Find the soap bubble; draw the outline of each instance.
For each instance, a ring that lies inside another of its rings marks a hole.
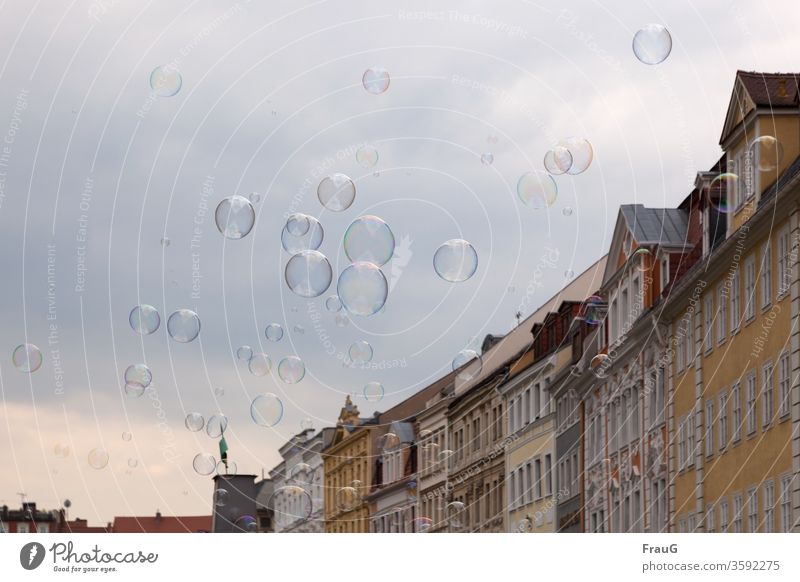
[[[457,374],[457,378],[466,382],[478,376],[482,369],[482,358],[475,350],[466,348],[462,350],[456,355],[452,361],[452,367],[453,371],[460,370]]]
[[[460,239],[452,239],[441,245],[434,254],[433,263],[437,275],[448,282],[464,282],[473,276],[477,269],[478,263],[478,256],[473,246],[467,241]]]
[[[463,528],[466,524],[466,507],[463,502],[455,501],[448,504],[445,509],[445,518],[446,522],[451,529],[456,530]]]
[[[712,206],[719,212],[725,214],[733,212],[736,208],[732,203],[735,199],[734,193],[739,190],[739,178],[738,174],[726,172],[718,175],[714,177],[709,186],[707,195]]]
[[[342,309],[342,304],[338,296],[333,295],[326,298],[325,305],[326,309],[330,312],[338,312]]]
[[[244,361],[249,361],[253,355],[253,351],[251,347],[245,345],[238,348],[236,353],[237,359]]]
[[[494,160],[494,156],[492,153],[486,152],[481,155],[481,162],[485,165],[492,165]]]
[[[348,354],[352,362],[358,364],[362,364],[370,362],[373,356],[373,350],[371,345],[367,341],[361,340],[353,343],[349,346]]]
[[[573,163],[573,158],[571,153],[565,146],[556,146],[547,152],[544,158],[544,167],[550,174],[559,175],[566,173],[571,167]]]
[[[557,144],[556,148],[564,148],[568,150],[571,157],[571,164],[567,172],[569,175],[576,175],[586,171],[593,160],[593,148],[590,142],[584,138],[574,136],[563,139]]]
[[[343,512],[348,512],[353,510],[360,504],[361,500],[359,493],[354,487],[343,487],[336,493],[336,501],[338,509]]]
[[[142,335],[148,335],[153,333],[160,327],[160,316],[156,308],[149,305],[143,304],[133,308],[129,315],[129,322],[132,329],[136,332]]]
[[[318,199],[323,206],[328,209],[335,212],[340,212],[349,208],[352,204],[355,198],[356,190],[354,183],[348,176],[340,173],[336,173],[324,178],[319,184],[317,190]]]
[[[305,366],[302,360],[296,356],[287,356],[281,360],[278,366],[278,375],[286,384],[294,384],[301,381],[305,375]]]
[[[356,151],[356,160],[359,165],[367,169],[374,167],[377,163],[379,158],[378,150],[373,147],[365,144]]]
[[[233,195],[222,200],[217,207],[215,213],[215,219],[217,227],[220,232],[226,239],[237,240],[243,238],[249,234],[254,225],[255,219],[255,211],[250,201],[243,196]]]
[[[783,148],[780,142],[773,136],[769,135],[765,135],[757,138],[751,143],[748,149],[748,154],[753,168],[760,172],[771,172],[776,170],[779,166],[783,157]]]
[[[132,398],[137,398],[141,397],[144,393],[146,389],[145,387],[139,384],[131,383],[126,383],[124,387],[124,392],[127,397]]]
[[[211,416],[206,424],[206,432],[209,437],[214,438],[220,438],[228,426],[228,418],[223,414],[217,414]]]
[[[366,384],[363,389],[363,394],[365,398],[368,402],[377,402],[383,399],[385,392],[383,385],[379,382],[373,381]]]
[[[318,251],[308,250],[294,255],[287,263],[285,270],[285,279],[288,286],[295,294],[308,298],[319,296],[329,288],[332,280],[332,271],[331,266],[326,257]]]
[[[365,261],[381,266],[387,263],[393,255],[395,244],[395,238],[389,226],[380,218],[372,215],[366,215],[358,218],[352,222],[345,232],[343,245],[346,255],[351,262]]]
[[[206,476],[211,474],[215,471],[216,465],[216,461],[213,455],[206,453],[198,453],[193,460],[193,469],[200,475]]]
[[[388,284],[384,275],[378,266],[368,262],[356,262],[345,269],[340,275],[337,286],[337,293],[342,303],[349,313],[365,316],[369,316],[378,312],[385,303],[388,293]]]
[[[602,353],[593,357],[590,363],[590,368],[593,374],[598,378],[602,379],[607,377],[608,369],[611,363],[610,357],[606,354]]]
[[[304,488],[296,485],[289,485],[279,488],[274,491],[268,502],[268,506],[273,508],[273,519],[278,528],[283,529],[298,521],[306,520],[310,518],[313,510],[313,504],[311,496]]]
[[[672,39],[670,34],[666,28],[659,24],[647,24],[635,34],[633,41],[633,51],[638,60],[645,64],[652,65],[658,64],[664,61],[670,54],[672,47]]]
[[[181,343],[188,343],[197,338],[201,328],[201,323],[199,318],[195,312],[187,309],[178,309],[169,316],[167,323],[167,329],[170,336],[174,340]]]
[[[102,469],[106,467],[109,461],[109,455],[108,451],[103,448],[95,448],[90,451],[88,455],[88,459],[89,465],[93,468],[98,470]]]
[[[517,185],[517,190],[518,196],[523,203],[535,209],[544,209],[553,205],[556,201],[558,192],[556,184],[552,177],[547,172],[539,171],[532,171],[522,175],[519,179]]]
[[[220,488],[215,490],[213,495],[214,505],[218,507],[223,507],[227,504],[229,497],[228,491],[224,488]]]
[[[250,409],[251,418],[259,426],[270,428],[275,426],[281,421],[284,411],[284,407],[282,402],[275,394],[269,393],[265,393],[254,398],[251,404]]]
[[[12,354],[12,361],[17,370],[24,373],[32,373],[36,371],[41,367],[43,358],[41,352],[37,346],[30,343],[17,345]]]
[[[149,368],[143,364],[135,364],[126,368],[124,375],[125,385],[131,385],[138,386],[144,389],[148,387],[152,380],[152,374]]]
[[[170,97],[176,95],[182,87],[182,76],[173,65],[162,65],[157,67],[151,72],[149,80],[150,86],[156,95],[163,97]]]
[[[281,242],[285,251],[293,255],[305,250],[317,250],[321,244],[324,237],[324,231],[320,223],[313,217],[307,216],[309,226],[307,230],[303,235],[299,236],[291,234],[285,226],[281,233]]]
[[[268,340],[275,342],[277,342],[281,340],[284,334],[283,328],[280,324],[276,323],[271,323],[266,327],[265,331],[265,335]]]
[[[570,217],[573,213],[573,209],[571,207],[567,206],[562,209],[562,215],[566,217]]]
[[[367,92],[377,95],[386,91],[390,84],[390,76],[387,70],[381,67],[371,67],[365,71],[362,77],[362,82],[363,86]]]
[[[195,412],[190,412],[185,418],[185,425],[187,429],[193,432],[197,432],[203,429],[205,422],[204,418],[201,413]]]
[[[307,233],[311,225],[310,217],[301,213],[293,213],[288,218],[286,222],[285,229],[293,236],[302,236]]]

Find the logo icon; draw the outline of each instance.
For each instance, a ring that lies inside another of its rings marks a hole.
[[[44,559],[46,552],[44,546],[37,542],[30,542],[23,546],[20,552],[20,562],[23,568],[27,570],[33,570],[40,566]]]

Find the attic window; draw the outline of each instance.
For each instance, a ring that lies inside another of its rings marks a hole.
[[[661,260],[661,292],[665,289],[669,282],[669,255],[664,255]]]

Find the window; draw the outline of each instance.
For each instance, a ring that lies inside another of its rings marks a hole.
[[[651,488],[653,497],[652,505],[653,511],[651,531],[656,532],[664,531],[667,520],[667,492],[666,479],[659,479],[653,483]]]
[[[731,274],[730,306],[730,325],[731,333],[735,333],[738,329],[740,316],[740,281],[738,268]]]
[[[661,292],[665,289],[669,282],[669,258],[666,254],[661,260],[661,267],[660,271],[661,279]]]
[[[741,437],[742,418],[741,399],[741,390],[740,383],[737,381],[733,386],[731,390],[732,408],[733,436],[733,442],[739,441]]]
[[[727,500],[723,500],[719,502],[719,511],[720,533],[724,533],[728,531],[728,504]]]
[[[631,318],[631,322],[633,322],[637,319],[642,302],[640,296],[641,290],[638,275],[632,279],[632,299]]]
[[[532,485],[533,481],[531,464],[529,461],[525,466],[525,476],[524,481],[527,485],[525,493],[525,502],[529,503],[533,501],[533,494]]]
[[[717,325],[717,343],[719,344],[725,341],[726,337],[726,326],[727,322],[726,317],[726,293],[724,284],[719,284],[717,291],[718,304]]]
[[[714,424],[714,401],[710,399],[705,402],[705,421],[704,425],[705,435],[705,451],[707,457],[713,455],[714,449],[714,434],[713,430]]]
[[[713,503],[708,505],[706,516],[706,533],[715,533],[715,507]]]
[[[524,392],[523,408],[523,412],[524,416],[523,425],[529,423],[534,416],[531,406],[531,387],[529,386]]]
[[[49,533],[49,524],[47,523],[41,523],[37,524],[37,533]]]
[[[678,466],[679,472],[685,468],[687,455],[686,446],[686,417],[682,417],[679,421],[678,428]]]
[[[685,351],[686,337],[686,331],[679,324],[676,331],[677,335],[677,369],[680,374],[686,367],[686,355]]]
[[[535,487],[535,499],[540,499],[543,495],[543,488],[542,463],[540,459],[536,459],[534,462],[534,466],[535,472],[534,471]]]
[[[630,432],[631,439],[635,441],[640,437],[639,420],[639,391],[638,387],[633,387],[631,395],[631,411],[630,416],[632,428]]]
[[[609,329],[609,343],[613,343],[617,338],[617,319],[618,315],[617,311],[617,301],[615,296],[611,302],[610,312],[607,318],[609,321],[610,328]]]
[[[749,322],[751,320],[755,317],[755,257],[751,256],[745,260],[745,302],[745,320]]]
[[[767,307],[771,304],[772,294],[771,267],[771,241],[768,239],[766,243],[763,244],[761,256],[762,257],[761,268],[761,305],[762,309]]]
[[[781,487],[780,507],[781,521],[781,532],[790,532],[792,527],[791,514],[791,475],[782,476],[780,481]]]
[[[763,531],[766,533],[771,533],[775,531],[774,506],[775,502],[774,491],[774,482],[770,480],[763,484],[763,510],[764,516],[763,525]]]
[[[789,353],[785,352],[781,354],[779,362],[779,414],[782,418],[788,416],[790,411],[790,389],[791,385],[790,376],[790,366]]]
[[[16,532],[19,533],[29,533],[29,524],[27,523],[17,523]]]
[[[693,365],[694,347],[694,325],[693,318],[691,313],[687,313],[684,318],[686,321],[686,325],[685,360],[687,369]]]
[[[756,396],[757,392],[756,385],[756,375],[754,371],[748,374],[747,381],[747,434],[752,435],[756,430],[757,425],[756,416]]]
[[[692,409],[687,418],[687,447],[688,451],[687,466],[694,466],[695,462],[696,445],[695,436],[695,413]]]
[[[621,293],[620,314],[620,335],[623,336],[627,333],[630,318],[628,289],[624,288]]]
[[[748,498],[748,531],[755,534],[758,530],[757,511],[757,489],[753,487],[748,490],[747,496]]]
[[[705,320],[704,329],[704,344],[706,352],[710,352],[713,347],[713,320],[714,316],[713,307],[713,294],[709,293],[704,297],[704,308],[703,306]]]
[[[727,394],[724,390],[719,396],[719,417],[718,426],[719,444],[720,450],[723,450],[727,444],[728,440],[728,411],[727,407],[728,401]]]
[[[614,400],[609,407],[609,444],[612,451],[616,451],[619,447],[618,417],[617,415],[619,407],[618,400]]]
[[[742,494],[735,494],[733,497],[733,518],[732,529],[733,533],[740,533],[744,530],[742,528],[743,524],[743,511]]]
[[[548,496],[552,495],[552,458],[550,454],[545,454],[545,466],[544,468],[545,472],[544,476],[545,480],[545,495]]]
[[[771,362],[768,362],[763,365],[762,380],[762,423],[764,427],[768,426],[772,421],[774,413],[774,399],[773,376],[773,366]]]

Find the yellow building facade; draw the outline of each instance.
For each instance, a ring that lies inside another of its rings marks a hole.
[[[800,238],[800,187],[796,178],[800,165],[800,117],[795,76],[738,73],[721,141],[725,154],[714,172],[699,176],[694,211],[703,254],[672,289],[661,320],[670,320],[670,455],[670,527],[671,531],[746,532],[797,531],[800,408],[797,381],[799,363],[797,242]],[[725,235],[714,239],[712,215],[716,215]]]

